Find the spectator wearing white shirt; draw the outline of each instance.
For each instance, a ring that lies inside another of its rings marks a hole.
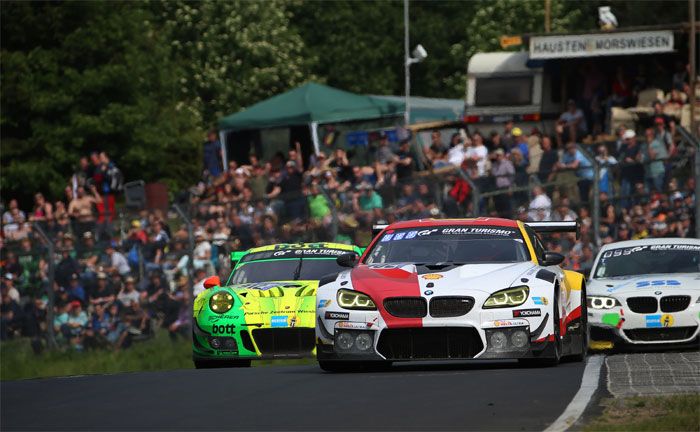
[[[450,164],[460,167],[466,156],[465,151],[465,146],[461,138],[458,134],[453,135],[452,146],[448,152],[448,161]]]
[[[551,218],[552,201],[546,194],[541,186],[535,186],[532,191],[533,197],[529,205],[529,210],[528,214],[530,220],[538,222],[543,221],[549,221]]]
[[[488,150],[484,144],[482,135],[476,131],[473,136],[472,146],[468,147],[465,154],[466,158],[474,162],[476,166],[477,176],[482,177],[486,175],[488,167]]]
[[[195,269],[204,269],[209,274],[214,274],[214,269],[212,261],[211,262],[212,248],[211,243],[206,238],[206,232],[201,229],[196,231],[195,238],[196,245],[194,249],[194,258],[193,263]]]
[[[109,272],[116,270],[121,276],[125,276],[129,274],[131,270],[127,260],[125,256],[120,252],[116,250],[116,242],[112,241],[106,248],[106,252],[109,258],[110,264],[109,268],[105,270]]]

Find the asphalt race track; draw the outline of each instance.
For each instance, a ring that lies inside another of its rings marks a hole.
[[[550,368],[524,368],[509,362],[473,363],[401,364],[386,372],[339,374],[324,373],[314,365],[262,367],[246,369],[177,370],[173,371],[88,376],[3,382],[1,386],[2,408],[0,426],[3,431],[23,429],[60,430],[190,430],[213,429],[270,430],[318,430],[379,429],[402,430],[542,430],[554,421],[564,410],[579,388],[585,363],[566,363]]]

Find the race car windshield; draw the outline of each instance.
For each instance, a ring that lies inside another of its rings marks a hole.
[[[529,255],[520,232],[514,228],[481,226],[441,227],[420,230],[408,229],[386,231],[375,244],[365,260],[365,264],[380,263],[402,263],[406,262],[420,264],[450,263],[455,264],[484,263],[504,263],[521,262],[529,260]]]
[[[659,244],[606,250],[601,256],[596,268],[593,273],[594,278],[605,278],[649,274],[700,273],[700,245],[668,244]]]
[[[244,262],[234,271],[229,283],[234,284],[274,281],[305,280],[319,280],[326,275],[346,270],[337,264],[336,259],[338,255],[309,255],[305,254],[301,255],[291,254],[287,256],[268,259],[261,259]],[[342,254],[349,251],[337,251]]]

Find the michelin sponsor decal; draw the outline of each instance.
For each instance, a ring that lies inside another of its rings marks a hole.
[[[529,322],[525,320],[519,319],[514,319],[512,320],[496,320],[486,322],[481,326],[485,328],[506,327],[514,327],[529,326]]]
[[[520,309],[518,310],[513,310],[513,316],[514,318],[521,317],[537,317],[541,316],[541,310],[539,309]]]

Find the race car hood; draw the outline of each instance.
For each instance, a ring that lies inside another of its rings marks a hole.
[[[314,327],[315,298],[318,281],[281,281],[279,282],[270,282],[243,284],[226,287],[219,287],[208,290],[198,296],[194,304],[194,316],[200,326],[215,322],[230,321],[242,326],[249,326],[254,328],[273,327],[293,327],[297,326]],[[209,299],[215,294],[224,290],[234,296],[234,304],[228,312],[221,314],[211,311],[209,307]]]
[[[607,278],[597,278],[589,280],[588,286],[587,290],[588,294],[599,295],[621,294],[625,295],[632,294],[637,294],[654,293],[655,291],[696,289],[700,284],[700,273],[683,273],[681,274],[659,274],[637,275]]]
[[[370,286],[377,287],[371,291],[381,291],[381,297],[414,295],[413,291],[419,292],[420,288],[419,283],[425,280],[440,280],[440,285],[454,287],[462,287],[466,290],[476,290],[491,293],[509,287],[535,268],[534,264],[530,262],[500,264],[469,264],[458,266],[449,265],[421,266],[409,264],[375,265],[361,265],[351,271],[351,277],[355,288],[361,290],[366,289]]]

